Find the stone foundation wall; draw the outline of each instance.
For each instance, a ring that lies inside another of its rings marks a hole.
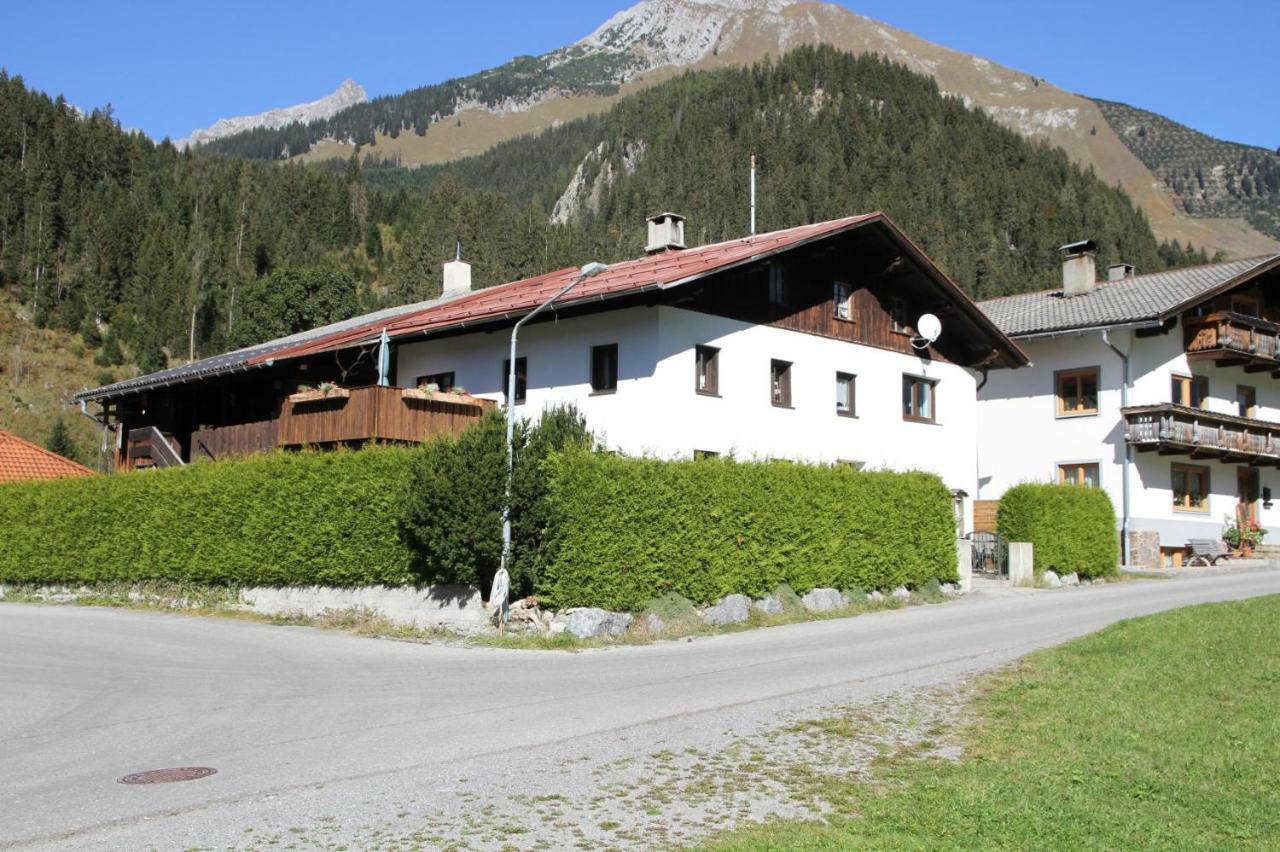
[[[1158,569],[1162,567],[1159,532],[1136,530],[1129,533],[1129,543],[1131,567],[1146,569]]]
[[[239,597],[243,605],[257,613],[267,615],[316,617],[327,613],[360,610],[375,613],[394,622],[418,628],[443,628],[463,632],[482,631],[491,616],[483,604],[480,591],[472,587],[459,585],[436,585],[426,588],[377,586],[358,588],[309,587],[251,588],[242,590]]]

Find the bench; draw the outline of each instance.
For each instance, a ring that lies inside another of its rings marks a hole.
[[[1203,566],[1213,566],[1220,559],[1229,559],[1232,551],[1224,542],[1211,539],[1189,539],[1187,547],[1191,554],[1188,564],[1193,565],[1198,563]]]

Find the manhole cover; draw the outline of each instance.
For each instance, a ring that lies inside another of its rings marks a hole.
[[[154,770],[131,774],[120,778],[119,783],[137,785],[179,782],[198,779],[213,775],[218,770],[208,767],[185,767]]]

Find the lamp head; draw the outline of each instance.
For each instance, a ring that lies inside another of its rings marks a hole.
[[[580,268],[579,277],[585,279],[596,275],[607,270],[608,265],[598,262],[589,262]]]

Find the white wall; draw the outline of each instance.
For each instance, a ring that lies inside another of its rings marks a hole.
[[[939,474],[950,488],[962,488],[972,496],[976,488],[976,377],[964,368],[855,344],[668,307],[638,307],[529,326],[521,331],[519,355],[528,357],[528,396],[520,414],[534,419],[551,403],[574,402],[608,446],[633,455],[686,458],[697,449],[745,458],[779,457],[813,462],[860,461],[871,467],[926,470]],[[403,344],[398,349],[396,384],[412,385],[418,376],[452,370],[468,392],[502,400],[502,365],[508,354],[509,331]],[[937,425],[904,422],[901,411],[901,385],[903,372],[937,378]],[[589,383],[590,347],[617,342],[619,347],[619,387],[615,394],[592,395]],[[719,398],[695,393],[695,345],[719,347]],[[772,406],[769,384],[770,359],[792,361],[792,409]],[[835,372],[857,375],[856,419],[835,414]]]
[[[1030,369],[991,372],[989,382],[979,394],[979,499],[997,499],[1007,488],[1021,481],[1056,481],[1059,463],[1099,461],[1101,481],[1116,507],[1118,518],[1122,508],[1122,481],[1125,456],[1124,422],[1120,413],[1122,369],[1119,357],[1104,345],[1098,332],[1018,341],[1034,363]],[[1159,532],[1162,546],[1181,547],[1189,537],[1219,537],[1225,515],[1234,515],[1236,503],[1236,463],[1134,452],[1131,473],[1131,529]],[[1164,335],[1139,338],[1126,329],[1112,332],[1112,343],[1130,355],[1132,386],[1129,396],[1130,406],[1171,402],[1171,375],[1202,375],[1209,380],[1208,410],[1235,415],[1237,383],[1257,388],[1258,419],[1280,421],[1280,384],[1266,373],[1246,374],[1241,367],[1219,367],[1209,363],[1189,364],[1184,353],[1181,326]],[[1101,367],[1099,413],[1093,416],[1057,417],[1054,372],[1094,366]],[[1177,511],[1172,506],[1171,465],[1175,463],[1202,465],[1210,468],[1210,505],[1207,513]],[[1275,468],[1261,468],[1260,485],[1271,488],[1277,496],[1276,508],[1268,510],[1259,505],[1259,518],[1273,537],[1280,533],[1280,475]]]

